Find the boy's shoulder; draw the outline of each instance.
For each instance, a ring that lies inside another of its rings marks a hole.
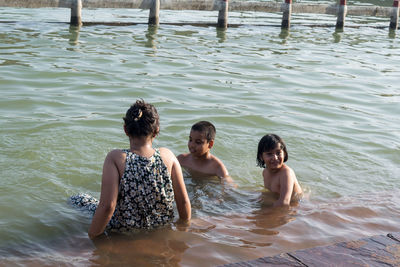
[[[192,165],[192,157],[190,153],[182,153],[184,154],[179,154],[177,157],[177,158],[179,162],[183,167],[187,167],[191,165]]]
[[[217,157],[214,155],[210,153],[210,156],[209,161],[214,164],[221,165],[221,164],[223,165],[222,161]]]
[[[222,177],[228,177],[229,175],[229,174],[223,162],[217,157],[211,154],[210,161],[210,162],[213,167],[213,169],[217,176]]]
[[[181,153],[183,154],[179,154],[177,157],[179,161],[188,159],[191,155],[189,154],[191,153]]]
[[[197,165],[196,160],[193,159],[193,155],[190,153],[184,153],[179,155],[178,154],[177,158],[181,164],[189,163],[195,165]],[[212,167],[224,166],[224,165],[220,159],[210,153],[209,157],[204,161],[203,162],[202,164],[206,164]]]

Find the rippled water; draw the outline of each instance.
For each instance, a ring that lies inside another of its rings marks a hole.
[[[400,110],[399,62],[400,58],[398,37],[382,27],[388,26],[388,18],[349,17],[345,24],[353,26],[335,34],[333,27],[312,27],[308,25],[335,24],[335,17],[327,15],[293,15],[293,26],[289,34],[281,33],[279,27],[254,25],[280,25],[281,14],[231,13],[230,22],[244,25],[222,31],[209,27],[161,25],[157,30],[143,24],[119,27],[102,25],[81,27],[80,31],[61,22],[69,21],[69,11],[65,9],[2,9],[1,20],[15,23],[0,23],[0,151],[0,214],[0,252],[2,264],[51,265],[156,265],[209,266],[238,261],[399,230]],[[185,180],[193,206],[193,223],[188,229],[173,228],[127,237],[116,236],[93,244],[86,235],[91,219],[66,205],[66,200],[72,193],[85,192],[99,197],[102,162],[109,149],[128,147],[128,141],[122,130],[122,116],[131,103],[138,98],[143,98],[157,107],[161,117],[161,131],[155,145],[168,147],[177,154],[187,151],[186,142],[190,127],[195,121],[207,119],[217,126],[217,139],[213,151],[225,164],[238,185],[236,189],[226,188],[214,180],[200,180],[186,176]],[[285,139],[289,150],[289,161],[306,193],[306,198],[290,211],[272,210],[258,202],[262,189],[261,169],[256,167],[255,157],[257,142],[267,132],[277,133]],[[84,21],[147,21],[147,10],[84,10]],[[215,22],[215,12],[181,12],[163,11],[161,22],[203,21]]]

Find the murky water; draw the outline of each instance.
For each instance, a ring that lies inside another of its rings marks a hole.
[[[351,26],[336,34],[333,27],[312,27],[308,25],[335,24],[335,16],[293,14],[293,26],[289,34],[282,34],[279,27],[254,25],[280,25],[281,14],[232,13],[229,22],[245,25],[224,32],[211,27],[161,25],[157,30],[143,24],[115,27],[103,25],[82,27],[79,31],[61,22],[69,21],[69,11],[65,9],[13,9],[1,8],[1,20],[16,23],[0,23],[0,171],[0,248],[1,264],[42,265],[151,265],[212,266],[373,235],[399,231],[400,109],[399,63],[400,59],[398,36],[388,34],[386,18],[348,17],[346,23]],[[186,176],[185,180],[193,206],[193,223],[185,229],[173,226],[169,229],[141,233],[134,236],[114,236],[110,239],[93,243],[86,238],[90,218],[66,205],[67,197],[80,191],[99,197],[102,163],[107,152],[114,148],[127,148],[128,142],[122,130],[122,118],[127,107],[138,98],[143,98],[157,107],[161,117],[161,132],[155,145],[168,147],[177,154],[187,151],[186,143],[190,127],[197,120],[210,120],[217,126],[217,140],[212,152],[224,162],[238,186],[234,189],[225,187],[215,180],[200,180]],[[306,193],[306,198],[297,206],[288,211],[272,210],[258,201],[262,190],[261,169],[256,167],[255,158],[257,143],[264,133],[277,133],[285,139],[289,152],[289,161]],[[84,21],[147,21],[147,10],[84,10]],[[215,22],[216,12],[170,12],[163,12],[161,21],[172,22],[192,21]]]

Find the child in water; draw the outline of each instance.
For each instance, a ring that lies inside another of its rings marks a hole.
[[[104,161],[103,169],[100,202],[87,195],[72,196],[70,200],[75,206],[87,208],[95,212],[88,232],[88,236],[92,239],[102,234],[105,230],[120,231],[128,231],[140,228],[150,229],[166,225],[172,222],[174,215],[173,203],[175,199],[180,220],[187,221],[191,219],[191,206],[184,182],[181,167],[175,155],[168,148],[153,148],[152,144],[159,131],[159,116],[155,107],[138,99],[128,110],[124,118],[124,131],[129,138],[130,148],[121,150],[117,149],[110,151]]]
[[[289,206],[292,201],[298,201],[302,194],[302,190],[292,169],[284,163],[288,160],[288,154],[286,146],[283,140],[278,136],[274,134],[266,134],[259,142],[257,156],[257,165],[263,168],[264,187],[276,195],[277,200],[273,204],[274,207],[285,206]]]
[[[188,148],[190,153],[182,154],[177,157],[181,165],[193,175],[197,176],[202,175],[217,176],[227,182],[234,183],[222,161],[213,155],[212,155],[210,151],[214,144],[216,132],[215,126],[211,123],[207,121],[201,121],[194,124],[191,128],[188,143]]]

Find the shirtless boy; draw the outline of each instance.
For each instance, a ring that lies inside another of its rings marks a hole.
[[[210,151],[214,144],[216,130],[213,124],[207,121],[201,121],[194,124],[191,129],[188,144],[189,153],[181,154],[177,157],[182,167],[188,170],[192,174],[212,176],[217,176],[228,182],[233,182],[233,181],[222,161],[213,155],[212,155]]]

